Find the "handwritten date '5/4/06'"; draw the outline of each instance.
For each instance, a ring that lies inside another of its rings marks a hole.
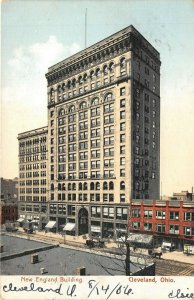
[[[116,283],[118,284],[111,286],[113,285],[107,284],[108,285],[103,285],[95,280],[90,280],[88,283],[88,284],[90,291],[88,295],[88,298],[90,298],[90,296],[95,296],[93,295],[100,296],[108,296],[104,299],[108,300],[111,296],[112,295],[127,295],[127,296],[131,294],[132,295],[134,294],[132,289],[127,285],[123,285],[119,283]]]

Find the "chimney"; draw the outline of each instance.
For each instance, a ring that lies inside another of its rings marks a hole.
[[[76,269],[76,275],[85,276],[86,274],[86,268],[84,267],[79,267],[77,268]]]
[[[4,245],[0,245],[0,253],[3,253],[4,251]]]
[[[45,268],[41,267],[43,268],[40,268],[40,273],[43,274],[46,272]]]
[[[38,262],[38,254],[32,254],[31,257],[31,264],[39,263]]]

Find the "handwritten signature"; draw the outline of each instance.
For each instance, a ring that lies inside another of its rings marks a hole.
[[[189,289],[190,288],[187,288],[187,292],[184,292],[180,290],[182,289],[173,290],[168,294],[168,298],[172,298],[181,299],[185,298],[190,299],[194,297],[194,293],[190,292]]]

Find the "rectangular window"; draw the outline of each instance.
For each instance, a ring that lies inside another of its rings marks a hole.
[[[194,220],[194,212],[184,212],[184,221],[186,221],[193,222]]]
[[[120,108],[126,107],[125,106],[125,99],[121,99],[120,102]]]
[[[121,87],[123,88],[120,88],[120,96],[124,96],[126,92],[126,91],[125,87]]]
[[[125,119],[125,111],[121,111],[120,114],[120,119]]]
[[[152,218],[152,214],[153,214],[152,210],[145,210],[144,213],[144,218]]]
[[[132,209],[132,217],[136,217],[136,218],[140,217],[140,209]]]
[[[152,231],[152,223],[144,223],[144,231]]]
[[[179,234],[179,226],[177,225],[172,224],[170,225],[169,226],[169,233],[172,234]]]
[[[165,213],[166,215],[165,211],[158,211],[157,209],[156,214],[156,218],[159,219],[165,219]]]
[[[165,233],[165,225],[163,224],[156,224],[156,231],[160,233]]]
[[[169,218],[172,220],[179,220],[179,212],[178,212],[173,211],[169,212]]]

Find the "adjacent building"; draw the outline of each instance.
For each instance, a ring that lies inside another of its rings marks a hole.
[[[22,224],[25,221],[30,221],[34,223],[34,227],[38,229],[42,229],[46,225],[47,219],[47,168],[48,154],[47,139],[48,131],[47,127],[40,128],[25,132],[18,135],[19,149],[19,217],[18,222]]]
[[[132,25],[103,40],[49,68],[46,76],[48,84],[48,155],[49,159],[48,178],[48,193],[49,215],[50,220],[56,221],[57,230],[66,223],[66,229],[79,234],[94,232],[98,233],[102,232],[102,236],[113,236],[115,230],[126,227],[130,200],[138,198],[144,199],[159,198],[160,150],[160,56],[158,52]]]
[[[130,232],[142,233],[154,235],[156,243],[162,244],[163,241],[169,242],[177,248],[182,249],[185,244],[189,244],[194,245],[194,205],[191,201],[181,200],[139,200],[135,199],[131,201],[130,210]]]
[[[0,207],[0,221],[1,225],[9,222],[14,222],[17,220],[18,216],[18,178],[10,179],[1,178],[0,181],[1,200]]]

